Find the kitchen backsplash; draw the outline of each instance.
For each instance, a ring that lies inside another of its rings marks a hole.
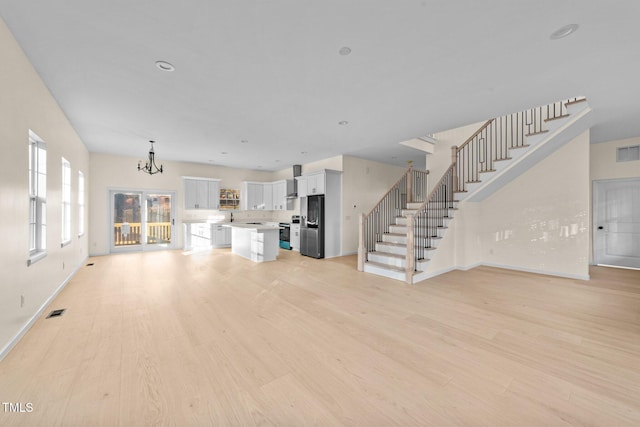
[[[232,214],[234,222],[259,221],[286,222],[291,222],[291,215],[298,215],[300,211],[235,211],[231,212],[221,211],[192,211],[183,211],[183,221],[188,222],[202,221],[219,222],[229,222]]]

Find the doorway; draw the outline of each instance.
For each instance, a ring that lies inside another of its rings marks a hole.
[[[640,269],[640,178],[600,181],[594,181],[594,228],[593,232],[594,248],[594,260],[596,264]]]
[[[175,208],[175,194],[171,192],[143,191],[127,191],[111,190],[110,195],[111,218],[109,227],[111,252],[141,251],[163,249],[172,249],[175,245],[175,226],[174,214]]]

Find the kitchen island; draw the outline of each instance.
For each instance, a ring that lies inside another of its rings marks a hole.
[[[239,255],[256,262],[272,261],[276,259],[279,249],[279,227],[271,225],[240,223],[230,223],[223,226],[231,228],[231,243],[232,253]]]

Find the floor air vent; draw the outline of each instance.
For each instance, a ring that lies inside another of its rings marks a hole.
[[[59,317],[63,315],[66,309],[57,309],[59,310],[54,310],[48,314],[47,319],[55,317]]]
[[[89,263],[87,264],[85,265],[87,266],[94,266],[94,263]]]

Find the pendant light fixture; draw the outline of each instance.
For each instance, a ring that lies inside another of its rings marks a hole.
[[[156,142],[150,139],[151,147],[148,154],[148,160],[144,167],[141,166],[141,161],[138,162],[138,171],[142,171],[151,175],[158,173],[163,173],[163,166],[158,167],[155,162],[155,156],[153,144]]]

